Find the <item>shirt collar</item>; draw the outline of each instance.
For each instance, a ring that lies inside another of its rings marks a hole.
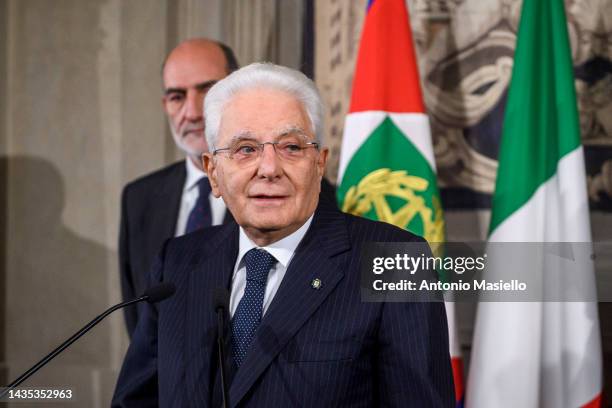
[[[314,216],[314,212],[301,227],[290,235],[265,247],[259,247],[249,239],[242,227],[239,228],[239,251],[238,258],[240,261],[237,270],[242,263],[244,255],[250,250],[254,248],[260,248],[264,249],[268,252],[285,268],[287,267],[297,247],[305,235],[312,222]]]
[[[206,173],[204,172],[195,165],[188,156],[186,159],[186,175],[185,190],[190,190],[196,187],[199,180],[203,177],[207,177]]]

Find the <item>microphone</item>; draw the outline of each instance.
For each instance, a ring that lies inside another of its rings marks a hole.
[[[175,293],[175,288],[174,284],[166,282],[149,288],[136,300],[137,302],[142,301],[146,301],[151,304],[159,302],[171,296]]]
[[[222,392],[223,398],[223,407],[226,408],[230,407],[229,400],[229,396],[225,363],[224,331],[225,325],[225,314],[229,308],[229,293],[224,287],[217,287],[213,292],[213,303],[214,309],[217,315],[217,324],[218,326],[217,331],[218,335],[217,336],[218,350]]]
[[[145,301],[152,304],[163,300],[173,295],[175,291],[175,286],[171,283],[162,283],[153,287],[147,289],[140,297],[114,305],[95,318],[64,342],[11,383],[0,393],[0,401],[7,395],[9,391],[17,387],[50,361],[81,337],[111,313],[126,306]]]

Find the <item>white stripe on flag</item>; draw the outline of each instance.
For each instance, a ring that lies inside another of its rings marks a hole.
[[[486,302],[479,304],[466,397],[466,407],[546,407],[579,407],[589,402],[599,394],[601,389],[601,345],[596,303],[592,302]],[[589,245],[590,233],[582,148],[578,147],[559,161],[556,174],[538,188],[532,198],[508,218],[491,234],[490,242],[583,242]],[[493,245],[488,249],[487,278],[494,281],[494,275],[508,276],[536,270],[548,270],[552,265],[545,262],[540,265],[522,265],[523,259],[504,259],[503,249],[501,256],[495,255]],[[584,299],[595,299],[593,260],[578,251],[571,262],[579,264],[584,277],[581,281]],[[557,262],[553,267],[564,267],[563,262]],[[548,282],[544,282],[543,289],[548,288]],[[549,270],[546,276],[555,276]]]
[[[591,242],[591,236],[588,203],[586,197],[586,179],[584,171],[584,159],[582,145],[566,155],[558,162],[556,174],[538,188],[531,199],[501,223],[491,234],[490,242]]]
[[[365,112],[357,112],[348,114],[345,120],[343,135],[342,145],[339,164],[339,169],[337,181],[338,185],[340,185],[345,171],[350,161],[356,152],[372,133],[383,121],[387,115],[387,112],[381,111],[367,111]]]
[[[426,114],[420,113],[390,113],[382,111],[366,111],[347,114],[343,136],[343,141],[340,158],[338,177],[338,184],[340,184],[345,171],[348,164],[355,153],[387,116],[391,118],[394,123],[411,142],[427,161],[435,174],[436,170],[429,120]]]

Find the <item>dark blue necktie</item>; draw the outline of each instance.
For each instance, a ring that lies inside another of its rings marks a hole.
[[[212,219],[211,208],[209,200],[209,195],[211,191],[211,187],[207,177],[202,177],[198,182],[199,195],[194,207],[189,215],[186,228],[185,233],[189,233],[196,230],[213,225],[212,224]]]
[[[241,365],[245,357],[253,339],[262,317],[263,305],[264,297],[268,274],[273,265],[277,262],[275,258],[265,250],[254,248],[247,252],[244,257],[246,268],[246,287],[243,296],[238,305],[232,321],[232,331],[233,353],[234,360],[238,367]]]

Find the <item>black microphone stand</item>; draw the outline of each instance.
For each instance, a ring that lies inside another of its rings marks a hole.
[[[9,391],[14,389],[54,358],[78,339],[107,316],[116,310],[134,303],[139,302],[146,299],[140,298],[131,300],[113,306],[95,318],[82,328],[76,333],[43,358],[28,370],[20,376],[5,388],[0,395],[0,400],[7,395]]]
[[[114,305],[92,320],[68,339],[61,344],[38,362],[1,391],[0,396],[0,401],[12,390],[18,386],[58,355],[106,317],[110,314],[118,309],[143,301],[147,301],[151,303],[155,303],[172,295],[175,290],[173,285],[168,283],[164,283],[154,287],[150,288],[140,297]]]

